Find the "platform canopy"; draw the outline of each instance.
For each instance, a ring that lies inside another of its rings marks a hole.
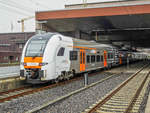
[[[115,39],[114,40],[115,41],[119,41],[121,40],[126,41],[130,40],[133,44],[133,45],[137,46],[150,47],[150,44],[148,43],[150,34],[150,1],[148,0],[142,0],[138,1],[134,0],[135,1],[123,1],[119,2],[97,3],[94,7],[90,4],[85,4],[88,6],[84,7],[80,7],[83,5],[79,4],[70,8],[68,7],[67,6],[65,10],[45,11],[41,12],[36,12],[36,19],[40,24],[40,22],[44,22],[47,27],[59,32],[77,31],[77,30],[90,34],[95,34],[93,33],[97,32],[100,34],[114,35],[113,34],[118,35],[116,34],[122,35],[122,38],[118,39],[119,38]],[[139,40],[143,40],[142,42]],[[113,42],[113,40],[113,39],[109,39],[112,40]]]

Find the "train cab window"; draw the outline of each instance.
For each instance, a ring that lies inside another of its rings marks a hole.
[[[101,56],[97,55],[97,60],[95,61],[100,62],[100,57]]]
[[[61,47],[58,52],[57,56],[64,56],[64,54],[65,48],[63,47]]]
[[[77,60],[78,56],[77,53],[78,55],[77,51],[70,51],[70,60]]]
[[[91,63],[95,62],[95,55],[92,55],[91,58]]]
[[[101,56],[101,62],[103,62],[103,56]]]
[[[90,56],[88,54],[86,59],[87,63],[90,63]]]

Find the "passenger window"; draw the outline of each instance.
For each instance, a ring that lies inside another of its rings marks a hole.
[[[82,52],[80,52],[80,64],[82,64]]]
[[[87,60],[86,58],[88,64],[89,62],[90,64],[90,57],[91,56],[87,55]]]
[[[108,53],[108,59],[112,58],[110,57],[110,53]]]
[[[111,54],[111,58],[115,57],[113,56],[115,55]]]
[[[101,60],[103,63],[103,56],[101,56]]]
[[[77,52],[78,51],[70,51],[70,60],[77,60],[78,57]]]
[[[95,55],[92,55],[91,57],[91,61],[92,63],[95,62]]]
[[[57,56],[64,56],[64,52],[65,48],[63,47],[61,47],[58,52]]]
[[[113,54],[112,53],[108,53],[108,59],[112,59],[113,58]]]
[[[83,64],[85,64],[85,53],[83,51]]]
[[[101,56],[97,55],[97,62],[100,62],[100,57]]]

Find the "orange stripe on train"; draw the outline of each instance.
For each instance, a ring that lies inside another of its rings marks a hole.
[[[41,57],[25,57],[24,59],[24,63],[42,63],[43,58]],[[41,68],[41,66],[24,66],[24,68]]]
[[[40,70],[41,66],[24,66],[24,68],[39,68]]]
[[[26,63],[31,62],[42,63],[42,59],[44,58],[41,57],[25,57],[24,59],[24,63]]]

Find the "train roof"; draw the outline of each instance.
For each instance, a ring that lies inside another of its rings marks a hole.
[[[98,43],[95,41],[94,40],[90,41],[79,39],[67,36],[62,35],[62,34],[55,32],[49,32],[47,33],[41,34],[37,34],[33,36],[32,35],[32,39],[36,39],[42,37],[42,39],[49,39],[54,35],[59,35],[63,36],[62,39],[65,40],[65,37],[68,38],[72,38],[74,44],[79,45],[77,46],[81,46],[93,48],[105,48],[103,49],[108,48],[106,49],[110,48],[109,49],[117,48],[109,44]]]
[[[78,39],[72,38],[74,43],[79,46],[89,47],[92,48],[107,48],[112,49],[117,48],[109,44],[98,43],[95,41],[90,41]]]

